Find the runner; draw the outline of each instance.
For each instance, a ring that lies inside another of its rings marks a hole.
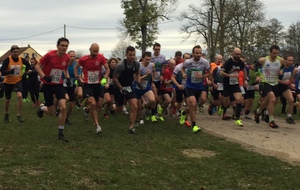
[[[153,79],[154,79],[156,73],[154,63],[151,63],[151,52],[144,52],[142,56],[142,61],[140,64],[140,78],[142,89],[138,87],[136,81],[134,84],[134,90],[137,96],[138,102],[138,115],[136,121],[136,125],[143,120],[142,111],[142,98],[143,96],[145,100],[146,108],[144,109],[148,109],[148,106],[151,111],[151,121],[153,122],[157,122],[156,115],[157,114],[155,96],[151,88],[152,80]],[[140,123],[143,124],[143,123],[144,122]]]
[[[187,78],[186,86],[186,90],[188,99],[187,103],[189,108],[189,112],[192,124],[192,129],[193,133],[198,133],[201,129],[200,127],[196,125],[196,116],[197,102],[198,102],[204,88],[203,80],[205,77],[209,77],[211,75],[209,71],[210,67],[210,66],[207,60],[201,57],[201,55],[202,51],[201,46],[198,45],[194,47],[193,46],[192,53],[193,58],[185,60],[183,64],[182,70],[183,78]],[[186,74],[185,69],[187,69],[187,73]]]
[[[4,121],[5,123],[9,123],[9,108],[11,97],[12,91],[14,90],[16,91],[17,99],[17,119],[21,124],[25,121],[22,116],[22,69],[25,65],[26,66],[25,70],[28,74],[32,72],[32,70],[30,70],[30,65],[26,59],[19,57],[20,49],[17,45],[13,45],[10,50],[11,54],[11,55],[6,58],[3,62],[1,69],[2,76],[4,76],[3,87],[4,87],[5,97],[6,98],[5,103],[5,110]]]
[[[294,99],[291,89],[290,91],[290,86],[293,81],[294,81],[293,74],[294,67],[293,66],[294,62],[293,64],[294,59],[293,56],[289,55],[288,56],[284,56],[284,67],[282,68],[282,72],[280,76],[279,74],[278,94],[283,96],[287,102],[287,114],[286,123],[291,124],[295,124],[294,120],[292,118],[293,109],[294,105]]]
[[[89,49],[90,54],[80,58],[78,63],[75,65],[74,70],[75,77],[84,83],[83,88],[84,95],[87,99],[87,103],[90,108],[90,112],[93,118],[93,122],[96,127],[96,133],[98,134],[102,132],[102,129],[99,123],[97,107],[100,107],[100,103],[101,93],[103,97],[103,93],[101,91],[101,86],[105,86],[107,84],[107,80],[110,70],[106,62],[105,57],[101,54],[99,54],[99,45],[96,43],[92,43]],[[81,65],[84,78],[78,74],[78,69]],[[102,66],[104,66],[106,71],[102,79],[101,78]]]
[[[134,77],[135,79],[138,87],[142,88],[140,81],[140,71],[139,66],[140,66],[139,62],[135,61],[136,57],[136,52],[134,47],[130,46],[128,46],[126,50],[126,58],[122,62],[118,64],[114,72],[113,77],[113,81],[116,88],[115,94],[114,97],[115,97],[116,109],[117,113],[121,113],[123,110],[124,102],[124,98],[127,100],[130,106],[130,115],[129,113],[130,122],[128,132],[130,134],[136,134],[135,128],[134,127],[134,123],[136,119],[137,115],[137,97],[134,91],[132,85]]]
[[[242,120],[240,120],[240,115],[242,107],[243,96],[242,95],[241,89],[239,85],[239,80],[238,80],[240,73],[240,71],[244,72],[245,66],[244,61],[243,63],[240,59],[241,55],[241,50],[238,48],[234,48],[233,52],[232,53],[231,58],[228,59],[222,67],[222,71],[220,73],[223,77],[223,104],[224,108],[223,113],[223,118],[225,121],[227,116],[226,113],[227,109],[230,105],[230,97],[233,93],[233,96],[235,100],[236,105],[235,114],[235,125],[242,127],[243,125]]]
[[[57,50],[53,50],[49,52],[41,59],[39,63],[37,63],[35,67],[40,76],[43,83],[43,89],[45,104],[41,104],[37,112],[38,117],[42,118],[44,113],[50,115],[54,115],[56,109],[54,105],[54,94],[58,102],[60,108],[60,112],[58,118],[58,139],[63,141],[68,142],[64,135],[64,126],[66,118],[66,103],[64,87],[63,86],[62,73],[64,73],[66,77],[68,86],[70,83],[69,75],[67,70],[70,57],[66,52],[68,48],[69,42],[68,38],[59,38],[57,42]]]
[[[275,122],[273,117],[275,106],[277,101],[275,100],[279,97],[278,90],[278,79],[280,71],[281,66],[284,64],[284,60],[280,57],[278,56],[280,51],[280,47],[276,45],[272,45],[270,48],[270,53],[268,56],[260,58],[258,63],[262,66],[262,70],[261,75],[258,79],[259,82],[261,82],[262,92],[263,101],[261,102],[260,106],[255,112],[255,119],[256,123],[260,123],[260,119],[259,117],[264,109],[267,108],[268,113],[269,117],[269,126],[272,128],[278,128],[278,126]]]

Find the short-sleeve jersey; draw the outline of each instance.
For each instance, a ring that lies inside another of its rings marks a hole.
[[[63,82],[62,77],[63,71],[67,69],[70,58],[68,54],[64,54],[61,56],[57,55],[57,50],[53,50],[49,52],[45,55],[45,56],[41,58],[40,63],[43,67],[43,71],[46,76],[52,76],[52,81],[49,83],[42,79],[41,80],[43,83],[53,85],[62,84]]]
[[[164,81],[167,80],[167,81],[171,80],[172,74],[173,72],[169,69],[171,68],[166,68],[163,73],[163,79]],[[163,81],[162,84],[160,86],[160,90],[165,90],[169,92],[171,92],[173,89],[173,85],[171,84],[164,84],[164,83]]]
[[[236,60],[236,61],[231,58],[229,58],[222,67],[222,71],[228,74],[239,74],[240,76],[240,71],[244,71],[245,65],[245,63],[244,62],[240,60]],[[239,78],[231,77],[223,77],[223,84],[226,85],[239,85]]]
[[[89,84],[95,84],[100,83],[101,79],[102,66],[106,64],[106,60],[104,56],[100,54],[99,53],[96,57],[92,57],[89,55],[84,56],[80,58],[78,64],[83,67],[82,71],[84,75],[84,83]]]
[[[186,87],[199,90],[202,90],[204,86],[204,77],[200,78],[196,78],[197,73],[203,74],[202,75],[203,77],[205,73],[210,70],[210,65],[208,61],[206,59],[202,58],[201,58],[197,61],[195,61],[192,57],[191,59],[187,59],[183,64],[183,66],[186,70],[187,78]]]

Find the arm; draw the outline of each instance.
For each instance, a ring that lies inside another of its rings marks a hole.
[[[119,64],[118,64],[113,74],[113,81],[115,86],[120,90],[122,90],[123,86],[120,84],[119,79],[121,73],[123,69],[122,63],[121,63]]]
[[[14,69],[12,69],[8,71],[6,71],[8,67],[9,63],[9,59],[7,58],[6,58],[3,63],[1,68],[1,72],[2,76],[9,75],[9,74],[13,74],[14,73]]]

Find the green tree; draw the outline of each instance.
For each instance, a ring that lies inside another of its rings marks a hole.
[[[120,20],[121,27],[120,30],[123,34],[123,36],[129,36],[131,40],[137,44],[137,48],[142,50],[142,53],[145,52],[147,47],[151,47],[156,39],[159,32],[158,29],[158,22],[162,20],[169,19],[169,13],[174,11],[177,6],[177,0],[121,0],[121,6],[124,10],[125,19]]]

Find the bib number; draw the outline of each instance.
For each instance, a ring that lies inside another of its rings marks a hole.
[[[202,76],[202,71],[191,71],[191,82],[194,83],[198,83],[202,82],[202,78],[198,78],[195,76],[201,74]]]
[[[99,72],[97,71],[88,71],[88,77],[87,75],[88,79],[88,84],[94,84],[99,83]]]
[[[219,91],[223,91],[224,87],[223,89],[223,83],[217,83],[217,90]]]
[[[50,73],[50,76],[52,76],[52,81],[50,82],[54,83],[58,83],[56,84],[60,83],[62,75],[62,73],[63,71],[59,69],[52,69]]]
[[[243,86],[240,86],[241,93],[244,94],[245,94],[245,90]]]

